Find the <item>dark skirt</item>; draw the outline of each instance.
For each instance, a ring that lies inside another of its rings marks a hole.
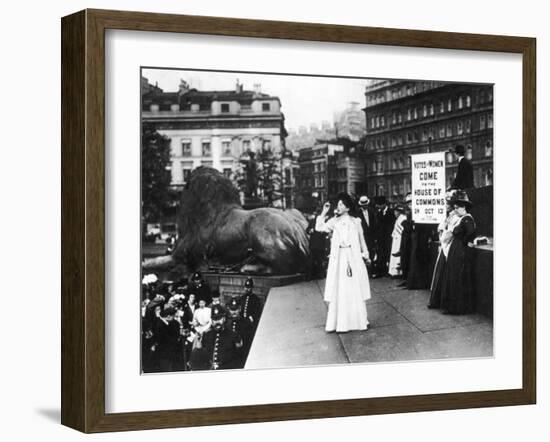
[[[472,281],[472,270],[471,266],[472,258],[472,249],[459,240],[454,240],[450,247],[445,267],[441,290],[441,297],[440,308],[444,311],[451,314],[462,314],[474,312],[474,299]]]
[[[430,308],[441,308],[441,296],[443,284],[444,275],[446,264],[446,258],[442,250],[440,250],[436,263],[433,275],[431,286],[431,294],[428,306]]]

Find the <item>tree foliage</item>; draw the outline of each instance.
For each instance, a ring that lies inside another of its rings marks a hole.
[[[141,151],[142,206],[142,217],[145,222],[157,222],[161,217],[164,210],[172,205],[174,197],[170,189],[171,175],[169,167],[170,163],[170,140],[156,131],[152,125],[148,124],[143,124],[142,128]]]
[[[282,198],[282,184],[281,161],[280,155],[276,154],[270,149],[261,149],[256,153],[249,151],[244,153],[240,159],[240,167],[236,174],[235,180],[239,190],[244,193],[245,198],[252,199],[260,199],[267,206],[273,206],[274,202]]]

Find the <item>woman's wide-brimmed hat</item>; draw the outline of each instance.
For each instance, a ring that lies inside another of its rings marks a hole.
[[[446,192],[446,196],[445,197],[447,202],[452,204],[456,200],[457,192],[458,194],[458,189],[451,189]]]
[[[455,195],[453,202],[456,204],[462,204],[470,208],[473,204],[470,200],[466,192],[462,190],[458,190]]]
[[[369,198],[366,196],[364,195],[360,197],[358,203],[359,206],[362,207],[368,206],[370,202]]]

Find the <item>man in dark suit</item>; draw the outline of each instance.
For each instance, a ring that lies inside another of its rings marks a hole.
[[[369,257],[372,263],[374,261],[376,252],[374,236],[376,219],[375,212],[370,205],[370,199],[364,195],[359,198],[358,204],[359,206],[359,218],[361,222],[365,242],[369,251]]]
[[[391,252],[392,234],[395,222],[395,216],[392,210],[389,209],[385,196],[376,196],[374,200],[376,207],[376,213],[375,232],[374,236],[376,245],[376,254],[377,254],[374,267],[374,273],[373,277],[382,277],[387,275],[390,256]]]
[[[176,311],[173,307],[166,307],[160,314],[160,319],[157,324],[155,338],[154,350],[156,353],[159,371],[164,372],[175,370],[176,360],[178,353],[178,344],[180,341],[180,326],[178,322],[174,320]]]
[[[464,190],[465,189],[474,188],[473,167],[469,160],[465,158],[465,149],[463,145],[457,145],[455,148],[455,154],[458,159],[458,168],[456,176],[451,185],[452,188]]]

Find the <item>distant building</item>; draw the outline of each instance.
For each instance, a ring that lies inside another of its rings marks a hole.
[[[255,84],[253,90],[245,90],[242,84],[236,83],[235,90],[201,91],[190,87],[183,79],[177,92],[165,92],[157,86],[150,85],[146,78],[142,78],[142,122],[154,124],[158,132],[168,137],[171,143],[171,164],[172,186],[177,187],[183,186],[192,170],[200,165],[213,167],[230,177],[239,165],[239,159],[244,152],[262,149],[269,149],[278,154],[284,151],[286,133],[280,98],[263,93],[259,84]]]
[[[411,189],[411,154],[446,151],[446,177],[448,186],[456,174],[457,163],[450,151],[458,144],[464,144],[474,167],[474,182],[476,187],[492,184],[493,162],[493,85],[449,83],[426,81],[388,80],[371,80],[365,89],[366,105],[364,109],[367,127],[363,147],[369,196],[384,195],[393,201],[402,200]]]
[[[355,147],[344,149],[344,151],[336,151],[333,156],[329,157],[328,170],[328,198],[332,199],[339,193],[344,192],[357,197],[367,192],[365,181],[365,169],[364,160],[359,153],[355,151]]]
[[[357,149],[357,144],[345,139],[335,140],[318,140],[314,146],[306,148],[300,150],[298,160],[299,171],[296,182],[296,193],[302,201],[308,201],[312,197],[322,202],[333,199],[339,192],[346,192],[352,195],[359,195],[365,191],[364,161]]]
[[[334,118],[334,125],[337,138],[338,137],[350,138],[350,140],[357,141],[364,136],[366,127],[364,114],[358,102],[350,102],[345,110],[335,113]]]
[[[289,150],[296,151],[304,148],[313,146],[318,139],[333,139],[336,135],[335,128],[328,121],[324,120],[321,124],[321,127],[315,124],[311,124],[309,128],[301,125],[298,130],[299,131],[289,130],[288,136],[286,140],[286,146]]]

